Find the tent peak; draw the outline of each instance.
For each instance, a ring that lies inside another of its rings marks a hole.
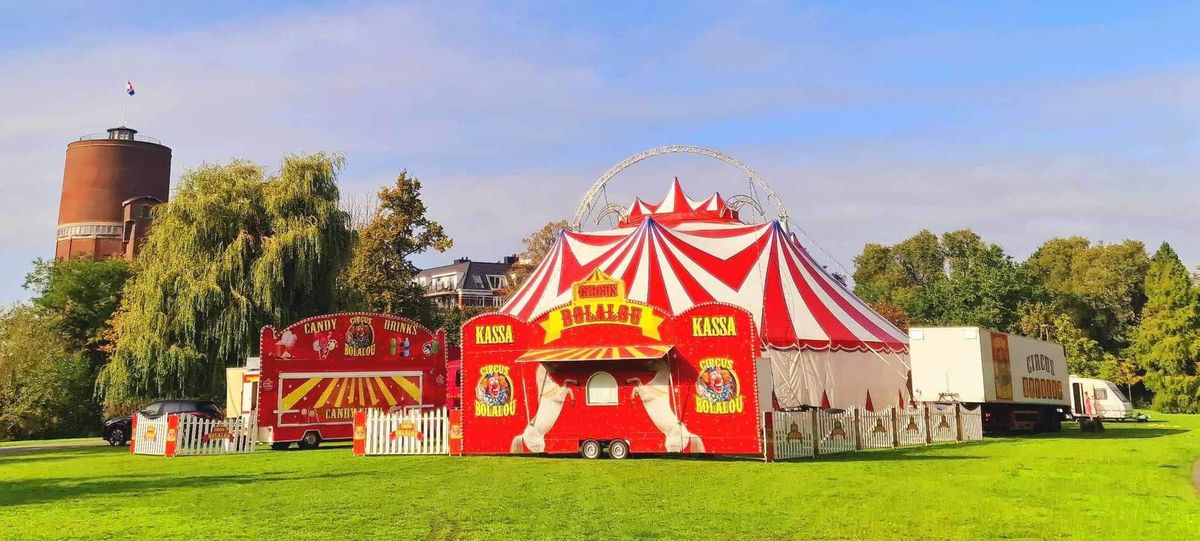
[[[637,196],[620,221],[619,227],[627,227],[636,225],[652,215],[657,222],[669,224],[687,222],[713,222],[740,223],[737,211],[729,207],[724,199],[717,193],[702,201],[694,200],[687,196],[678,177],[676,175],[662,201],[656,205],[647,203]]]

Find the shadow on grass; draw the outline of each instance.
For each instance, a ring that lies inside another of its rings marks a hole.
[[[46,503],[97,496],[110,497],[139,497],[163,491],[224,485],[250,483],[259,484],[284,481],[333,479],[360,476],[360,473],[326,473],[322,474],[294,473],[285,474],[270,472],[259,474],[239,474],[196,476],[174,476],[158,474],[136,474],[87,478],[69,477],[10,480],[0,480],[0,507]]]
[[[931,450],[961,448],[949,443],[929,446],[916,446],[891,449],[877,449],[858,451],[850,451],[813,457],[777,460],[778,463],[840,461],[944,461],[977,460],[986,457],[973,455],[949,455],[929,454]],[[630,455],[627,460],[635,461],[644,460],[663,460],[687,462],[731,463],[764,462],[762,455],[725,455],[703,454],[658,454],[636,453]],[[578,461],[584,464],[590,464],[598,461],[586,459],[576,454],[514,454],[510,455],[487,455],[494,458],[520,457],[521,460],[556,462]],[[973,447],[988,445],[986,441],[967,444]],[[601,459],[606,462],[611,460]]]
[[[25,453],[9,455],[0,455],[0,467],[11,465],[39,462],[48,462],[95,457],[101,455],[121,456],[130,454],[127,447],[95,446],[87,447],[67,447],[52,449],[44,449]]]
[[[1065,427],[1062,432],[1054,433],[1030,434],[1007,434],[990,437],[999,440],[1022,439],[1076,439],[1083,440],[1106,439],[1140,439],[1164,437],[1186,433],[1188,430],[1179,428],[1140,426],[1136,427],[1130,426],[1114,429],[1107,425],[1104,432],[1082,432],[1076,427]]]

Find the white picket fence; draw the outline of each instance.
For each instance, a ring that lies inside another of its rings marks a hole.
[[[950,442],[958,440],[958,433],[956,409],[953,405],[936,405],[930,407],[929,414],[930,427],[929,425],[930,438],[933,443]]]
[[[132,447],[134,454],[171,456],[236,454],[253,452],[257,445],[257,428],[253,415],[230,419],[206,419],[187,414],[182,415],[174,414],[164,415],[154,419],[147,418],[139,413],[136,418]]]
[[[961,432],[963,441],[981,441],[983,437],[982,412],[982,408],[976,408],[974,411],[963,409],[960,412]]]
[[[893,415],[891,409],[883,411],[875,412],[861,412],[858,427],[859,440],[863,449],[893,448],[895,431]]]
[[[240,454],[253,452],[257,445],[257,427],[253,414],[230,419],[205,419],[183,414],[179,421],[177,445],[175,454],[179,456],[196,455]]]
[[[898,425],[898,446],[926,445],[928,443],[927,436],[927,427],[924,409],[914,408],[905,408],[907,409],[897,411]]]
[[[767,414],[772,416],[771,430],[769,434],[774,450],[775,458],[780,459],[810,457],[814,456],[813,427],[813,418],[810,412],[772,412]]]
[[[880,449],[945,442],[968,441],[980,441],[983,437],[980,410],[970,411],[953,404],[929,404],[922,407],[903,409],[892,408],[876,412],[853,409],[837,412],[814,410],[799,412],[768,412],[769,459],[776,460],[807,457],[868,449]]]
[[[819,454],[825,455],[856,450],[856,430],[853,411],[849,410],[839,413],[834,413],[821,410],[817,414],[820,439],[818,449]]]
[[[415,410],[408,412],[387,413],[377,410],[368,410],[366,414],[365,437],[365,455],[449,455],[449,417],[446,407],[430,410]]]
[[[153,419],[148,418],[137,412],[134,420],[135,426],[133,431],[132,444],[133,454],[156,455],[162,456],[165,452],[168,427],[168,416],[164,415]]]

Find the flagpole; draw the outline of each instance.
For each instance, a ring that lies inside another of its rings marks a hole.
[[[129,95],[126,91],[124,94],[122,112],[121,122],[120,126],[125,128],[126,121],[127,103]]]

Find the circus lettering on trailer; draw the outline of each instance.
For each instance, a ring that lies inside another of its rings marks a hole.
[[[618,325],[638,328],[644,337],[655,340],[660,338],[658,328],[663,319],[644,305],[630,302],[626,296],[624,283],[596,269],[585,279],[572,286],[572,303],[550,311],[541,325],[545,331],[544,343],[550,343],[558,339],[564,331],[591,325]]]
[[[480,377],[476,386],[476,392],[475,415],[483,417],[502,417],[514,415],[516,405],[513,401],[512,390],[512,381],[509,375],[509,367],[502,365],[487,365],[480,368]]]
[[[514,342],[513,335],[513,329],[511,325],[491,325],[489,326],[480,326],[475,328],[475,344],[480,345],[505,344],[511,344]]]
[[[736,325],[733,317],[696,317],[692,319],[692,336],[697,337],[728,336],[736,336],[737,332]]]
[[[696,384],[697,388],[695,406],[696,413],[713,414],[722,414],[741,413],[744,409],[743,397],[739,394],[740,390],[737,376],[733,366],[733,359],[719,358],[709,358],[700,361],[700,372]]]
[[[353,316],[349,318],[349,327],[346,332],[345,339],[345,353],[347,356],[358,357],[374,355],[375,349],[374,334],[371,317],[367,316]]]

